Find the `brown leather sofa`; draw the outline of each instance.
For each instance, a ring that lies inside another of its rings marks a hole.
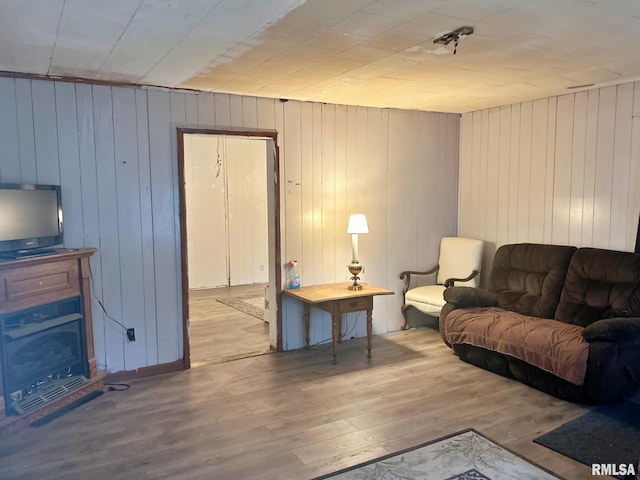
[[[512,244],[500,247],[495,254],[488,289],[465,287],[452,287],[444,291],[446,303],[440,314],[440,328],[443,339],[462,360],[522,382],[563,399],[586,403],[608,403],[640,386],[640,254],[600,249],[538,244]]]

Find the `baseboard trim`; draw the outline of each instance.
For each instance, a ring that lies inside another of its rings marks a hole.
[[[134,379],[147,377],[167,373],[184,370],[184,364],[182,359],[176,361],[152,366],[143,367],[133,370],[120,371],[111,373],[109,372],[104,380],[105,383],[114,383]]]

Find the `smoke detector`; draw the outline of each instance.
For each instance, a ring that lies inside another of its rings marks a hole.
[[[441,44],[445,46],[454,41],[454,48],[453,53],[456,54],[459,39],[464,36],[471,35],[475,30],[473,26],[463,26],[454,30],[438,33],[434,38],[433,43],[437,44]]]

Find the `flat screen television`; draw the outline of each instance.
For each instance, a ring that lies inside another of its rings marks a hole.
[[[63,244],[63,220],[60,185],[13,184],[0,183],[0,256],[7,258],[17,258],[22,256],[43,254],[52,252],[51,247]]]

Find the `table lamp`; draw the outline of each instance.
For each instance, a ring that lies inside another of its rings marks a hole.
[[[353,280],[353,284],[349,285],[349,290],[362,290],[362,284],[358,283],[359,277],[358,275],[362,272],[363,268],[358,259],[358,235],[360,234],[369,233],[366,217],[364,214],[351,214],[348,225],[347,233],[352,235],[352,261],[348,266],[348,270],[352,275],[351,280]]]

